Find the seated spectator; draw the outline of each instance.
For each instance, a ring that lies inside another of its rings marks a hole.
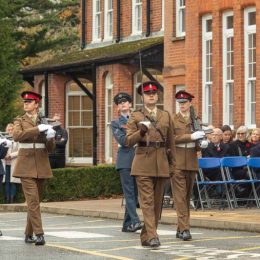
[[[223,125],[221,129],[223,133],[223,137],[222,142],[227,144],[231,142],[232,140],[233,142],[233,135],[232,130],[229,125]]]
[[[209,142],[211,142],[211,134],[207,133],[209,134],[206,134],[207,140]],[[216,128],[212,125],[209,125],[205,128],[209,129],[213,129]]]
[[[221,129],[217,128],[214,128],[213,131],[210,135],[211,142],[209,144],[207,148],[203,149],[202,150],[202,157],[210,157],[221,158],[229,155],[228,154],[229,145],[222,142],[222,138],[223,133]],[[213,169],[205,171],[204,172],[204,176],[213,181],[220,180],[222,180],[221,173],[219,169]]]
[[[228,152],[230,156],[245,156],[247,157],[249,155],[252,144],[247,140],[248,136],[248,128],[245,126],[241,126],[237,129],[236,136],[236,140],[231,142],[229,145],[229,152]]]
[[[260,128],[254,128],[251,133],[251,134],[249,138],[249,140],[253,145],[254,147],[260,140]]]

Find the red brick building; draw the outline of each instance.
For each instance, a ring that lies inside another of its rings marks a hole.
[[[256,0],[226,0],[222,1],[190,0],[160,0],[156,1],[144,0],[96,0],[90,1],[82,0],[81,11],[81,50],[23,70],[24,79],[31,83],[37,91],[41,92],[45,98],[43,105],[46,114],[50,117],[57,112],[62,114],[62,122],[69,132],[69,141],[67,149],[67,164],[106,163],[111,163],[115,159],[117,147],[111,135],[110,120],[117,116],[117,111],[112,101],[113,96],[119,91],[125,91],[133,95],[133,105],[136,109],[141,103],[135,89],[141,81],[139,56],[142,56],[143,80],[155,79],[164,85],[165,90],[160,100],[160,106],[174,113],[176,109],[174,95],[177,90],[184,88],[196,95],[194,103],[204,122],[218,126],[229,124],[235,128],[242,124],[246,124],[251,128],[256,126],[260,119],[259,109],[260,93],[257,89],[257,76],[260,72],[256,65],[259,51],[256,47],[258,32],[260,2]]]

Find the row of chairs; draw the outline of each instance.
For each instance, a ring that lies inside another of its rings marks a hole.
[[[240,204],[238,202],[243,201],[246,203],[250,202],[254,202],[257,207],[260,208],[260,178],[257,178],[259,174],[257,172],[260,168],[260,158],[248,158],[239,156],[237,157],[211,158],[200,158],[198,162],[199,166],[199,173],[197,177],[195,183],[197,187],[198,193],[198,202],[200,205],[201,209],[208,208],[212,208],[216,202],[220,208],[227,206],[231,209],[237,208]],[[221,180],[215,181],[208,180],[204,175],[204,170],[219,169],[220,173]],[[233,175],[235,172],[233,169],[242,167],[246,168],[248,172],[248,179],[244,180],[236,180]],[[236,188],[240,185],[245,186],[249,185],[250,191],[246,197],[238,197],[236,192]],[[221,197],[216,199],[217,198],[212,197],[212,190],[217,189],[221,191]]]

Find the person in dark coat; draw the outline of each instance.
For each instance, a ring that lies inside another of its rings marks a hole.
[[[5,138],[1,138],[0,136],[0,192],[2,189],[2,184],[3,176],[5,175],[5,171],[3,166],[1,158],[2,159],[4,159],[8,151],[8,148],[10,148],[12,144],[13,143],[9,140]],[[0,230],[0,236],[2,236],[2,232]]]
[[[56,132],[55,135],[55,147],[54,151],[49,154],[49,158],[51,167],[52,169],[59,168],[64,168],[65,166],[65,152],[66,146],[68,139],[68,134],[66,129],[62,128],[60,121],[60,116],[57,114],[56,113],[53,119],[56,120],[55,127],[56,128],[54,128]]]
[[[250,150],[252,147],[254,145],[247,140],[248,136],[248,128],[245,126],[241,126],[237,129],[236,136],[236,140],[230,143],[229,146],[229,150],[228,152],[229,156],[243,156],[248,157],[250,154]],[[232,177],[237,180],[244,179],[249,179],[248,173],[246,168],[237,168],[232,170]]]
[[[223,134],[222,130],[218,128],[214,128],[212,133],[211,134],[211,141],[206,149],[202,149],[202,157],[205,158],[209,157],[220,158],[227,156],[228,156],[229,145],[222,142]],[[211,169],[209,170],[204,170],[204,174],[208,179],[213,181],[222,180],[220,169]]]
[[[125,207],[125,214],[123,222],[122,232],[135,232],[142,228],[140,220],[136,210],[138,202],[138,195],[136,181],[134,176],[131,176],[131,172],[132,162],[134,157],[135,151],[134,147],[125,147],[126,131],[126,126],[130,113],[131,103],[132,99],[130,95],[123,92],[119,92],[114,98],[114,102],[117,106],[120,113],[120,115],[118,119],[112,121],[111,123],[113,135],[119,146],[117,155],[116,168],[120,175],[121,183],[124,196],[126,204]]]

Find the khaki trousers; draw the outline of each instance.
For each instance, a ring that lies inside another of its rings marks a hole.
[[[161,210],[164,191],[165,181],[166,183],[167,178],[156,177],[136,176],[137,187],[138,187],[139,200],[143,215],[144,223],[141,233],[140,237],[142,242],[158,237],[157,230],[158,223],[160,216]]]
[[[27,210],[27,223],[25,231],[25,235],[34,235],[32,234],[39,235],[44,234],[42,226],[41,214],[40,209],[40,201],[44,186],[44,183],[45,179],[27,178],[21,178],[21,181],[23,190],[26,200],[28,209]]]
[[[177,230],[182,232],[182,231],[191,229],[190,228],[190,200],[192,193],[194,183],[197,172],[195,171],[189,171],[176,169],[172,178],[173,193],[174,203],[176,209],[178,221],[177,219]]]

